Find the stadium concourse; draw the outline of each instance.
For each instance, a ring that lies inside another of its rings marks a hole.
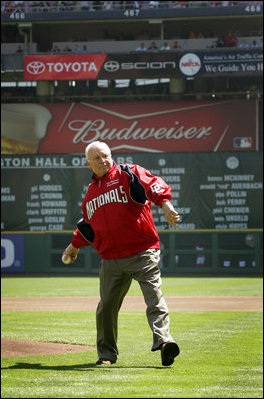
[[[23,11],[28,13],[35,12],[52,12],[56,11],[60,12],[67,11],[94,11],[105,10],[110,11],[114,10],[139,9],[162,9],[167,7],[172,8],[201,7],[199,6],[208,7],[219,7],[253,5],[262,5],[262,1],[43,1],[45,2],[37,1],[1,1],[1,11],[6,13],[19,12]]]

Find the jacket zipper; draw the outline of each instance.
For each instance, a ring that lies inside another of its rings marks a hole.
[[[104,206],[103,209],[102,208],[104,215],[105,224],[107,227],[107,231],[109,236],[111,236],[112,240],[112,242],[115,242],[115,239],[114,234],[111,233],[111,228],[109,228],[109,224],[107,220],[106,210]],[[102,179],[100,179],[99,182],[99,187],[101,188],[102,183]],[[117,248],[116,242],[114,246]],[[103,191],[104,193],[104,190]]]

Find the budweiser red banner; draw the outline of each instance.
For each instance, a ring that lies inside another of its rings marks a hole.
[[[67,54],[65,55],[30,55],[24,57],[24,76],[25,80],[73,80],[84,79],[88,80],[96,78],[106,57],[106,54]]]
[[[119,102],[71,103],[27,104],[2,104],[2,148],[2,153],[75,153],[83,154],[87,144],[97,140],[105,141],[114,152],[177,152],[258,151],[258,103],[252,100],[227,100],[225,101],[183,101],[153,102]]]

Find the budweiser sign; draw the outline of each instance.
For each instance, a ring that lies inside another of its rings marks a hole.
[[[84,121],[80,126],[80,121],[71,121],[69,124],[69,129],[76,132],[72,142],[76,144],[80,142],[87,144],[96,140],[111,141],[115,140],[122,141],[137,141],[139,140],[144,141],[152,138],[156,140],[160,140],[164,139],[169,140],[173,139],[178,140],[183,138],[187,139],[191,139],[195,138],[200,139],[205,136],[209,136],[211,133],[211,127],[203,127],[199,128],[192,126],[186,130],[184,126],[179,126],[180,122],[176,121],[173,126],[168,127],[164,126],[156,128],[154,127],[140,127],[139,121],[129,122],[127,127],[119,129],[108,127],[104,119],[97,119],[92,121]]]
[[[68,54],[64,55],[44,55],[24,56],[24,76],[25,80],[64,80],[71,79],[75,80],[80,79],[96,79],[103,63],[106,57],[106,54]]]
[[[24,130],[27,137],[23,140],[37,143],[37,153],[84,153],[86,145],[96,140],[105,141],[114,152],[178,152],[229,151],[258,150],[257,113],[256,103],[252,101],[236,100],[228,101],[188,101],[100,103],[44,104],[38,105],[41,109],[37,110],[35,104],[26,104],[27,110],[23,110],[24,115],[27,115],[28,123]],[[19,122],[19,106],[25,107],[25,104],[6,104],[2,114],[4,119],[10,117],[10,123],[4,121],[5,131],[2,135],[8,137],[8,125],[11,135],[15,131],[12,121],[16,120],[20,127],[20,132],[25,119]],[[9,140],[15,138],[10,136]]]

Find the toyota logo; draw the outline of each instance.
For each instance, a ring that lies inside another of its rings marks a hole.
[[[28,73],[35,75],[38,75],[44,72],[46,68],[45,64],[43,62],[37,61],[33,61],[29,63],[26,68]]]
[[[109,60],[111,61],[107,61],[104,65],[105,70],[109,72],[115,72],[119,70],[120,66],[118,62],[117,61]]]

